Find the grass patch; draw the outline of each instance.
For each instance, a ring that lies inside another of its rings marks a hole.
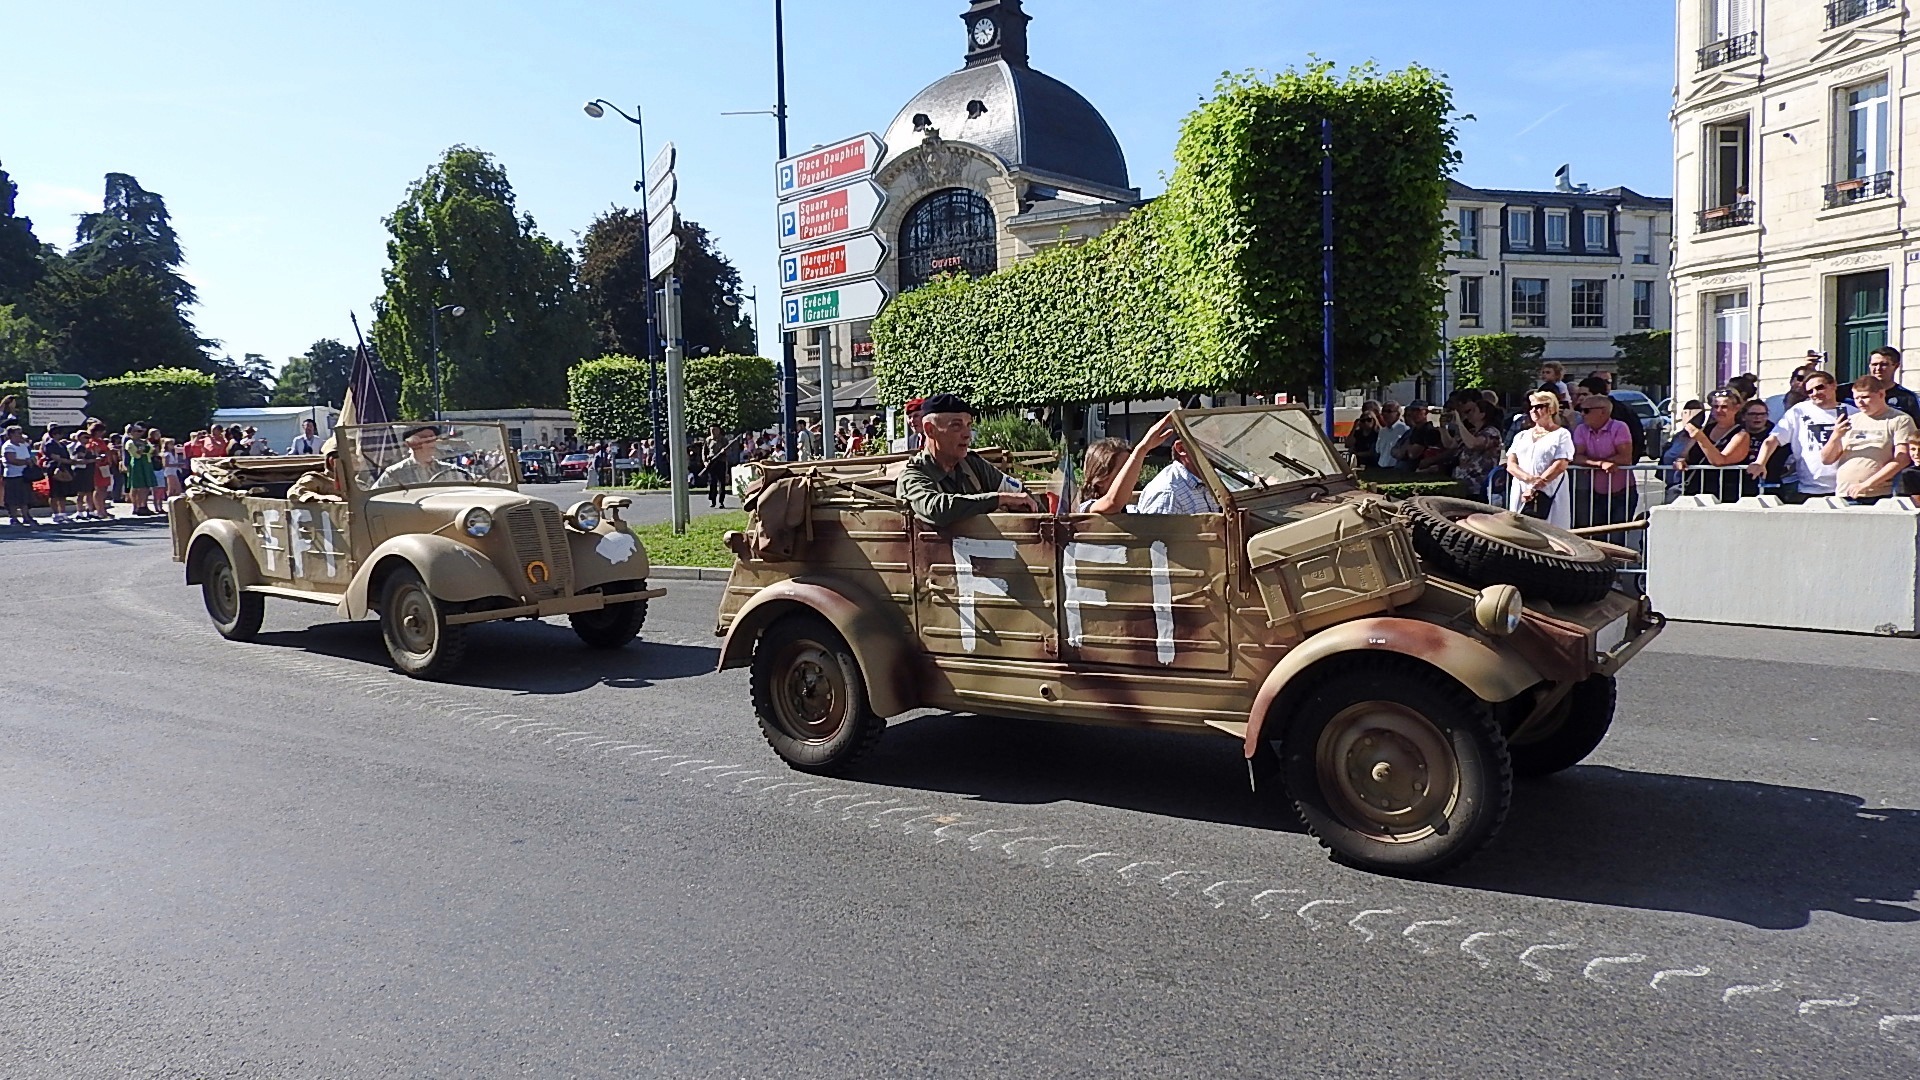
[[[729,530],[744,530],[747,526],[747,514],[741,510],[692,517],[685,534],[674,534],[671,522],[638,526],[632,529],[643,545],[653,565],[687,566],[725,569],[732,567],[735,561],[733,554],[722,544],[721,537]]]

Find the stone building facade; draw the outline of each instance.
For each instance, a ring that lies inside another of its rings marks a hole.
[[[1844,381],[1864,372],[1868,353],[1883,342],[1901,343],[1906,325],[1920,325],[1920,291],[1907,288],[1920,263],[1907,196],[1920,188],[1905,181],[1904,136],[1920,132],[1920,109],[1907,108],[1920,84],[1920,40],[1901,0],[1837,0],[1828,3],[1762,4],[1749,0],[1679,0],[1677,101],[1673,113],[1678,213],[1674,274],[1674,396],[1698,396],[1742,372],[1757,372],[1767,393],[1780,392],[1809,349],[1827,353],[1829,365]]]

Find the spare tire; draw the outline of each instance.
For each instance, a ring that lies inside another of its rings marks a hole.
[[[1519,588],[1523,596],[1562,603],[1589,603],[1605,597],[1616,577],[1616,567],[1610,557],[1596,545],[1557,526],[1487,504],[1456,498],[1421,496],[1405,500],[1418,553],[1443,575],[1453,576],[1473,585],[1511,584]]]

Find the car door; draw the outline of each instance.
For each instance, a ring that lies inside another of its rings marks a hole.
[[[1225,515],[1126,515],[1078,515],[1072,518],[1072,536],[1061,548],[1062,657],[1075,662],[1159,669],[1223,672],[1231,667]]]
[[[1051,520],[1040,515],[995,513],[970,518],[944,529],[918,523],[913,553],[916,579],[915,616],[917,631],[924,648],[936,657],[1001,661],[1051,661],[1059,657],[1055,548],[1042,526]]]

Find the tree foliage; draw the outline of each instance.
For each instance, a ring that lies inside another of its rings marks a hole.
[[[308,386],[310,382],[317,387],[316,402],[337,407],[343,404],[353,365],[356,350],[335,339],[321,339],[314,342],[303,355],[289,359],[280,369],[268,403],[277,406],[305,406],[309,401]],[[377,362],[374,366],[374,377],[383,401],[390,402],[397,400],[399,385],[398,375]]]
[[[267,405],[270,385],[274,379],[273,369],[262,354],[247,352],[239,362],[229,356],[221,357],[214,373],[218,408],[257,408]]]
[[[594,334],[567,249],[539,233],[532,216],[516,214],[514,194],[504,169],[487,153],[457,145],[409,189],[406,198],[387,219],[389,266],[383,271],[384,293],[375,303],[374,339],[380,354],[400,375],[399,412],[418,417],[432,412],[429,314],[435,306],[461,305],[464,315],[440,317],[440,370],[446,409],[475,409],[558,406],[566,397],[568,368],[592,351]]]
[[[1545,339],[1537,336],[1500,333],[1468,336],[1454,339],[1451,345],[1454,368],[1454,385],[1463,387],[1491,388],[1507,396],[1536,388],[1538,367],[1546,346]]]
[[[57,352],[39,324],[11,304],[0,304],[0,379],[22,379],[27,372],[55,371]]]
[[[40,324],[55,348],[57,369],[97,379],[160,366],[207,370],[214,366],[203,350],[203,342],[183,316],[163,282],[136,268],[121,268],[96,277],[67,259],[52,265],[21,306]]]
[[[1652,391],[1661,391],[1672,385],[1671,331],[1659,330],[1624,334],[1615,338],[1613,344],[1618,353],[1616,377],[1616,385],[1629,385]]]
[[[579,434],[587,439],[633,438],[647,437],[651,432],[648,404],[649,381],[646,361],[626,355],[611,354],[577,364],[568,371],[569,403]]]
[[[82,215],[76,230],[76,245],[66,256],[77,268],[91,276],[103,277],[125,270],[140,272],[157,281],[177,309],[195,303],[195,291],[177,271],[185,259],[161,195],[145,190],[133,176],[122,173],[106,173],[102,211]]]
[[[1343,385],[1396,380],[1420,368],[1439,348],[1436,311],[1443,301],[1445,179],[1456,163],[1450,90],[1436,73],[1417,67],[1387,74],[1366,65],[1338,78],[1329,62],[1263,80],[1250,75],[1225,77],[1216,96],[1185,121],[1167,194],[1082,247],[1060,246],[986,278],[940,280],[895,300],[872,326],[881,396],[891,401],[945,389],[987,405],[1112,400],[1198,392],[1304,390],[1322,378],[1320,120],[1332,122],[1335,181],[1336,369]]]
[[[763,430],[776,424],[779,418],[776,367],[770,359],[751,355],[717,354],[690,358],[685,363],[686,422],[688,431],[696,436],[716,424],[729,433]]]
[[[613,354],[644,358],[648,355],[647,302],[646,231],[643,215],[634,209],[614,208],[595,218],[581,239],[580,286],[602,348]]]
[[[0,304],[10,304],[20,300],[45,272],[43,246],[34,233],[31,219],[16,214],[17,186],[4,169],[0,169]]]
[[[751,320],[742,315],[741,280],[738,270],[718,251],[716,239],[696,222],[682,219],[676,231],[681,245],[675,272],[681,283],[681,335],[689,355],[708,350],[714,355],[750,353],[757,345]]]
[[[162,368],[93,381],[89,388],[89,413],[104,420],[113,429],[138,420],[177,438],[206,427],[216,406],[215,378],[204,372],[178,368]],[[24,383],[0,383],[0,396],[14,394],[26,399],[27,393]],[[27,423],[34,422],[29,411]]]

